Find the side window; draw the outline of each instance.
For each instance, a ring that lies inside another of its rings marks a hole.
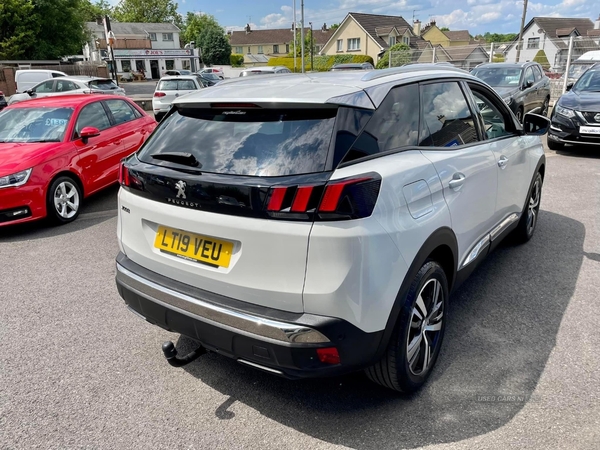
[[[422,85],[421,90],[422,118],[421,117],[420,146],[451,147],[467,144],[478,141],[477,132],[471,112],[460,86],[456,81]]]
[[[536,82],[540,80],[543,76],[542,72],[539,66],[533,66],[534,76]]]
[[[52,92],[53,88],[54,82],[53,80],[49,80],[39,84],[32,90],[36,93],[48,93]]]
[[[57,80],[56,83],[56,89],[55,87],[56,92],[65,92],[75,90],[79,88],[72,82],[67,80]]]
[[[52,72],[52,77],[54,78],[66,76],[62,73]]]
[[[100,102],[96,102],[84,107],[80,113],[76,123],[75,130],[78,136],[82,128],[87,127],[94,127],[100,130],[108,129],[111,125],[109,119],[101,103]]]
[[[418,85],[412,84],[393,88],[375,112],[370,120],[343,160],[345,162],[387,151],[409,146],[416,146],[418,142],[419,119],[418,115],[419,107],[419,90]]]
[[[505,136],[510,136],[514,134],[509,129],[511,128],[510,123],[502,113],[486,95],[477,91],[472,91],[476,103],[484,123],[484,129],[487,139],[493,139]]]
[[[107,100],[105,102],[114,118],[117,125],[123,123],[133,120],[137,118],[132,108],[126,101],[122,100]]]
[[[533,71],[532,67],[528,67],[525,72],[524,83],[525,87],[529,83],[533,84],[535,81],[534,74],[533,76]]]

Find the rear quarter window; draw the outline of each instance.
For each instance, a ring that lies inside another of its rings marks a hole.
[[[157,90],[161,91],[176,90],[193,90],[197,89],[196,85],[192,80],[188,80],[176,79],[174,80],[163,80],[158,84]]]

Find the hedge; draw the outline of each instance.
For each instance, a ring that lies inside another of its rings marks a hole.
[[[372,57],[365,55],[351,55],[346,54],[342,55],[335,55],[331,56],[325,55],[314,56],[313,61],[313,71],[328,71],[334,64],[351,63],[359,63],[368,62],[374,65]],[[294,57],[276,57],[271,59],[267,62],[269,66],[284,66],[293,71],[294,71]],[[305,56],[305,71],[311,70],[311,62],[310,55]],[[297,73],[301,71],[301,58],[296,58]]]
[[[230,57],[230,63],[232,67],[242,67],[244,62],[244,56],[240,54],[231,54]]]

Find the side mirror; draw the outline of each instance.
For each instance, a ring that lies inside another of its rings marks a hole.
[[[551,124],[551,122],[547,117],[532,113],[528,113],[524,115],[523,125],[523,129],[525,134],[530,135],[545,135],[547,132]]]
[[[81,137],[83,143],[87,145],[89,138],[95,137],[100,135],[100,131],[97,128],[93,127],[83,127],[81,131],[80,132],[80,139]]]
[[[32,89],[30,89],[23,92],[29,95],[29,96],[33,96],[35,93],[36,92]]]
[[[575,83],[571,82],[567,84],[566,89],[568,91],[570,91],[572,88],[574,84]]]

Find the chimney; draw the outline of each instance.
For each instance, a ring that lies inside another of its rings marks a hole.
[[[416,36],[420,36],[421,32],[421,21],[417,19],[413,22],[413,32]]]
[[[326,23],[324,23],[321,29],[321,31],[325,32],[328,31]]]
[[[247,24],[245,28],[246,34],[249,34],[251,32],[251,28],[249,24]]]
[[[594,23],[594,29],[600,29],[600,14],[598,18]]]
[[[435,19],[433,20],[430,21],[431,26],[436,26],[436,20]]]

